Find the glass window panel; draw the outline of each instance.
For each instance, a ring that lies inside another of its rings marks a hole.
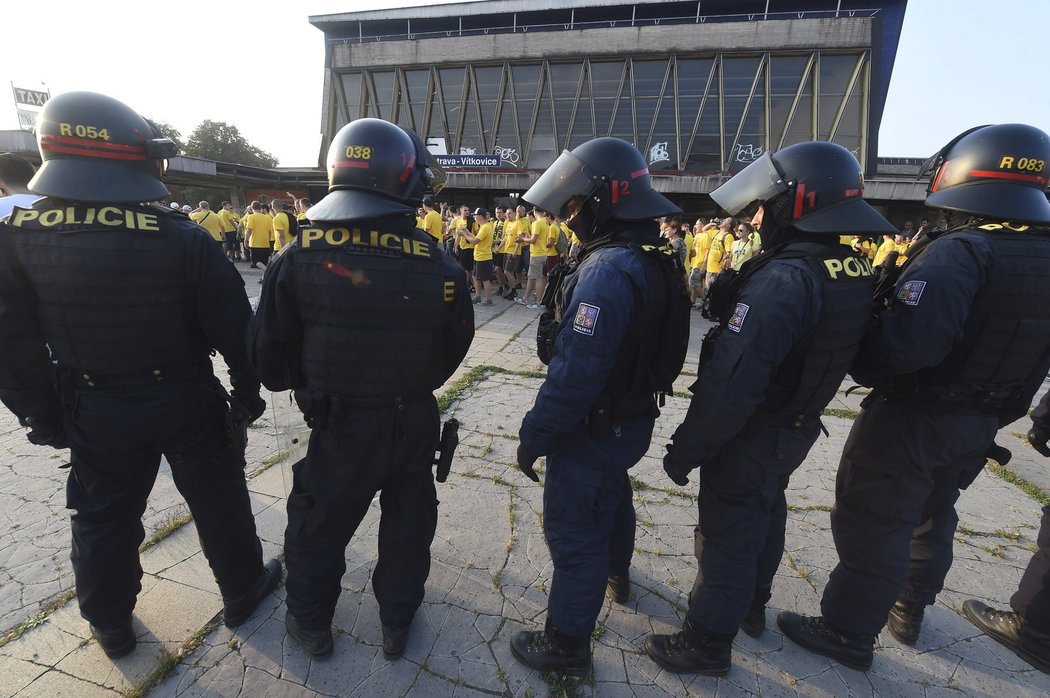
[[[567,147],[569,150],[597,136],[593,132],[593,125],[594,103],[591,94],[589,75],[584,82],[579,104]]]
[[[812,94],[813,89],[812,78],[812,70],[805,77],[805,84],[793,118],[788,126],[788,130],[784,142],[784,147],[797,143],[813,140],[812,127],[812,120],[814,100]]]
[[[476,95],[472,86],[468,81],[462,132],[459,145],[459,152],[463,154],[476,154],[484,152],[477,119]]]
[[[536,102],[541,66],[537,65],[520,65],[512,67],[512,76],[514,81],[515,101],[521,135],[521,141],[522,147],[528,147],[528,137]],[[527,154],[522,153],[522,160]],[[533,167],[530,161],[529,167]]]
[[[392,115],[392,106],[394,90],[394,86],[396,77],[393,70],[387,71],[371,71],[377,100],[378,104],[373,106],[375,117],[389,120]]]
[[[551,105],[551,87],[549,81],[544,79],[539,99],[537,116],[531,149],[529,153],[529,168],[544,168],[553,162],[561,150],[557,146],[558,139],[553,127]]]
[[[683,152],[687,147],[695,126],[703,95],[707,85],[711,70],[713,59],[707,58],[699,59],[691,58],[677,60],[676,78],[679,92],[680,120],[679,127],[681,134]],[[705,109],[710,110],[717,110],[717,82],[708,99]]]
[[[861,132],[862,81],[858,79],[844,111],[834,141],[851,151],[855,157],[860,158]]]
[[[649,132],[652,127],[658,101],[667,67],[667,60],[637,60],[632,63],[635,100],[635,115],[638,126],[638,136],[643,142],[642,147],[645,148],[644,141],[648,139]]]
[[[858,57],[854,55],[832,55],[822,54],[820,58],[820,95],[818,121],[818,134],[820,139],[825,140],[829,137],[834,118],[844,97]]]
[[[360,73],[342,74],[342,83],[346,101],[346,109],[350,119],[352,120],[360,118],[362,74]]]
[[[502,66],[481,66],[474,69],[476,83],[478,91],[477,98],[480,102],[482,119],[481,128],[484,134],[484,142],[491,144],[495,135],[492,131],[499,92],[500,82],[502,74]]]
[[[455,68],[445,68],[438,70],[438,74],[444,99],[445,109],[445,118],[449,139],[448,148],[453,148],[458,139],[459,122],[461,117],[460,102],[463,95],[464,68],[459,67]]]
[[[808,56],[772,56],[769,69],[771,101],[770,106],[770,132],[774,148],[784,131],[790,108],[808,62]]]
[[[702,114],[696,138],[686,164],[686,170],[700,174],[712,174],[721,171],[721,137],[718,117],[717,102],[712,103],[710,99]]]
[[[729,119],[730,99],[726,99],[726,147],[729,154],[729,172],[738,172],[760,156],[767,147],[765,135],[764,82],[764,73],[759,78],[759,82],[749,106],[746,98],[732,98],[733,103],[739,101],[741,110],[739,120],[735,122]],[[735,150],[730,151],[738,127],[741,132]]]
[[[508,81],[504,94],[501,114],[493,147],[493,152],[502,155],[504,167],[521,167],[521,156],[515,117],[515,101],[513,87]]]
[[[568,133],[573,107],[575,103],[583,63],[569,63],[567,64],[551,64],[549,72],[552,90],[555,100],[555,118],[558,131],[558,144],[565,144],[568,138]]]
[[[413,113],[417,129],[422,130],[423,126],[423,112],[426,102],[429,77],[429,70],[409,70],[405,71],[405,80],[407,84],[408,94],[408,102]]]

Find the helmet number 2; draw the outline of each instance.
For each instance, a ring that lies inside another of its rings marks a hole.
[[[611,182],[611,202],[614,204],[618,203],[621,197],[625,197],[629,195],[629,182],[626,180],[619,180],[613,179]]]

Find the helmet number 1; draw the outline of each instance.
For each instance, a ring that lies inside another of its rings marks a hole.
[[[629,195],[629,182],[626,180],[619,180],[613,179],[611,182],[611,200],[613,204],[618,203],[621,197],[625,197]]]

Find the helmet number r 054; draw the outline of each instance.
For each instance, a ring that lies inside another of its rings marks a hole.
[[[70,137],[74,136],[82,138],[99,139],[109,141],[111,138],[106,128],[99,129],[95,126],[80,124],[59,123],[60,135]]]

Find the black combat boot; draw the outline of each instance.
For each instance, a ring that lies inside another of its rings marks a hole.
[[[898,599],[890,611],[887,621],[887,628],[893,637],[905,645],[912,646],[916,643],[920,632],[924,616],[925,605],[902,599]]]
[[[265,563],[263,572],[250,589],[241,596],[234,598],[223,597],[224,609],[224,624],[229,628],[235,628],[249,619],[263,599],[275,589],[281,578],[282,567],[280,562],[274,558]]]
[[[762,585],[756,589],[752,604],[741,624],[740,629],[752,638],[760,638],[766,628],[766,616],[765,611],[766,603],[771,599],[771,586]]]
[[[687,617],[680,632],[672,635],[653,634],[645,641],[645,650],[649,657],[665,670],[675,673],[693,673],[708,676],[724,676],[729,672],[731,665],[731,651],[734,634],[718,634],[710,632]]]
[[[583,677],[590,673],[592,666],[592,661],[590,636],[580,637],[568,636],[558,631],[547,618],[544,631],[524,631],[516,633],[511,641],[511,653],[523,664],[539,671],[552,671],[575,677]]]
[[[740,629],[746,634],[753,638],[760,638],[766,628],[766,609],[765,604],[752,606],[749,610],[741,624]]]
[[[1037,632],[1026,626],[1023,617],[1016,612],[996,610],[977,600],[967,600],[962,607],[964,616],[975,626],[1011,650],[1021,658],[1040,671],[1050,674],[1050,637]]]
[[[327,657],[332,654],[334,644],[330,627],[318,630],[308,630],[301,628],[298,621],[292,613],[288,611],[285,618],[288,634],[297,641],[308,654],[319,659]]]
[[[125,622],[111,627],[99,627],[92,624],[90,628],[92,636],[96,639],[108,658],[115,660],[130,654],[136,648],[137,640],[133,628],[132,619],[130,615]]]
[[[783,633],[797,644],[813,652],[832,658],[848,667],[861,671],[867,671],[872,665],[874,654],[874,636],[848,635],[839,632],[830,627],[822,616],[804,616],[791,612],[784,611],[778,615],[777,622]]]
[[[607,588],[607,594],[610,599],[616,603],[621,604],[626,604],[629,600],[631,590],[629,571],[622,574],[617,574],[611,573],[608,575]]]
[[[396,660],[403,656],[408,640],[411,623],[399,627],[382,624],[383,650],[385,659],[390,660]]]

